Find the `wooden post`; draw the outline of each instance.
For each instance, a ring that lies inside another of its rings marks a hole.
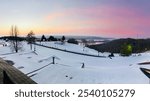
[[[55,57],[52,57],[53,61],[52,64],[55,64]]]
[[[85,66],[84,62],[83,64],[82,62],[82,68],[86,67]]]
[[[34,43],[34,53],[36,51],[36,47]]]

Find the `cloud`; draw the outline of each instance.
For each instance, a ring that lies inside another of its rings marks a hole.
[[[57,12],[51,13],[45,17],[47,22],[52,22],[53,20],[53,23],[57,22],[57,26],[54,26],[61,29],[61,30],[56,29],[59,31],[67,32],[88,33],[93,33],[97,34],[104,33],[108,34],[112,33],[112,35],[114,34],[117,36],[136,36],[137,33],[141,33],[150,28],[150,22],[149,18],[150,16],[146,16],[146,15],[144,12],[138,11],[138,9],[127,7],[129,8],[121,7],[107,6],[103,5],[105,6],[99,6],[82,8],[77,8],[67,9]]]

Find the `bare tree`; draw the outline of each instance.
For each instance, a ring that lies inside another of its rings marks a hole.
[[[87,40],[85,39],[80,40],[82,41],[84,47],[85,45],[85,48],[88,44]]]
[[[30,48],[32,51],[32,44],[35,43],[35,35],[34,37],[35,33],[34,35],[33,31],[30,31],[27,36],[27,40],[29,45],[30,43]],[[35,49],[34,48],[34,50],[35,50]]]
[[[22,45],[21,41],[19,41],[18,35],[18,31],[17,26],[14,27],[13,25],[11,28],[11,36],[12,38],[10,42],[10,47],[13,53],[15,50],[16,54],[19,50],[21,50],[23,46]]]

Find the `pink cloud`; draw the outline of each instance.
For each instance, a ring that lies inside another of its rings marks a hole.
[[[141,33],[145,31],[143,30],[147,30],[146,28],[150,27],[150,22],[149,17],[145,16],[143,16],[141,12],[140,12],[135,9],[120,7],[102,6],[98,6],[100,7],[93,7],[81,9],[81,8],[70,9],[59,12],[57,12],[50,14],[46,17],[46,21],[58,20],[59,19],[65,23],[60,23],[59,27],[66,26],[64,25],[70,26],[64,28],[66,32],[68,31],[72,32],[91,33],[99,34],[100,33],[105,33],[107,34],[112,33],[112,35],[114,34],[117,36],[134,36],[138,33]],[[73,17],[76,17],[74,20]]]

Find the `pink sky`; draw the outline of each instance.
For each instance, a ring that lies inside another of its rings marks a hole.
[[[48,0],[50,1],[44,0],[42,3],[40,0],[34,1],[36,0],[32,0],[30,4],[28,4],[28,0],[26,1],[21,5],[21,1],[20,3],[19,0],[13,0],[17,2],[9,2],[5,1],[1,2],[0,7],[0,12],[1,14],[6,13],[0,17],[0,31],[1,35],[9,35],[9,33],[11,25],[17,25],[21,35],[25,35],[32,30],[38,35],[45,34],[61,34],[66,35],[64,34],[71,35],[94,35],[102,37],[113,37],[117,38],[124,37],[132,37],[136,38],[137,36],[143,38],[148,38],[150,33],[148,32],[150,32],[149,27],[150,29],[150,14],[148,8],[150,8],[149,1],[145,0],[142,2],[139,0],[132,0],[132,2],[128,0],[97,0],[99,1],[94,0],[78,1],[80,0],[75,1],[71,0],[67,1],[67,0],[58,1],[58,0],[54,1]],[[14,4],[19,6],[13,7]]]

